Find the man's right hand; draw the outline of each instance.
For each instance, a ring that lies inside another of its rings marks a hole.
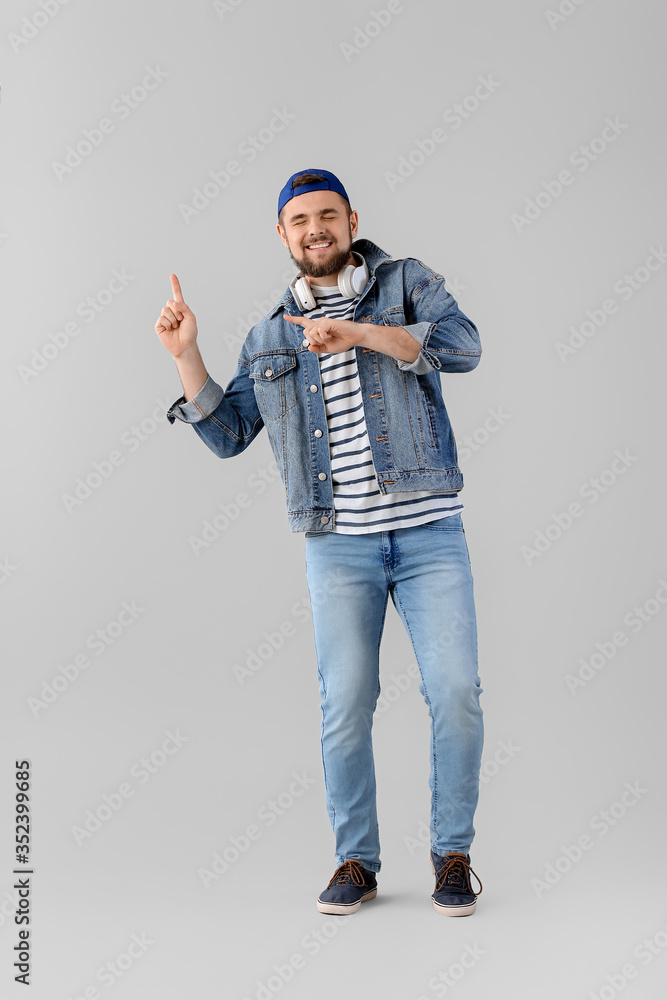
[[[170,275],[173,294],[173,298],[167,300],[155,325],[155,331],[163,344],[173,357],[177,358],[196,345],[198,330],[195,316],[184,302],[179,281],[174,273]]]

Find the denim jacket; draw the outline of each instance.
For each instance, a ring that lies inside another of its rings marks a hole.
[[[462,313],[441,276],[416,258],[393,258],[368,239],[356,239],[350,248],[364,255],[371,277],[355,306],[353,321],[405,328],[421,345],[419,356],[411,363],[364,347],[355,348],[365,416],[377,480],[382,493],[425,490],[458,491],[463,487],[455,440],[442,394],[439,372],[468,372],[477,366],[482,351],[477,326]],[[167,420],[191,423],[199,437],[221,459],[241,453],[266,426],[285,490],[290,531],[334,530],[335,516],[327,425],[318,356],[305,345],[303,327],[285,321],[282,314],[302,315],[289,288],[274,308],[249,330],[239,354],[236,370],[225,390],[209,376],[197,394],[186,402],[183,395],[167,410]]]

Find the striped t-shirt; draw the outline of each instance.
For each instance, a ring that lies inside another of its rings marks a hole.
[[[355,347],[343,352],[318,354],[329,438],[331,473],[335,514],[333,530],[349,534],[360,534],[416,525],[461,512],[464,508],[455,491],[447,493],[429,490],[381,493],[375,472],[364,413]],[[324,317],[352,320],[355,305],[361,295],[349,298],[343,296],[337,286],[320,286],[311,283],[310,287],[318,305],[304,314],[310,319]]]

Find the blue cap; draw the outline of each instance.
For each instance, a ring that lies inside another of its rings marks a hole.
[[[332,190],[343,196],[349,203],[349,199],[344,187],[338,178],[332,173],[326,170],[314,169],[301,170],[291,176],[280,192],[278,203],[278,216],[286,203],[296,196],[317,190]],[[297,186],[294,190],[293,183],[296,178],[305,173],[311,173],[321,176],[322,180]]]

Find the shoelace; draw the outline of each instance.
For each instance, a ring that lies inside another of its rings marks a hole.
[[[350,882],[363,887],[365,884],[365,879],[362,870],[362,866],[360,862],[354,859],[348,859],[336,870],[327,887],[328,888],[334,884]]]
[[[479,895],[483,888],[481,881],[470,865],[465,856],[461,854],[446,855],[446,860],[438,871],[435,890],[436,892],[448,887],[452,887],[460,889],[465,888],[473,895]],[[470,883],[469,874],[473,874],[479,884],[479,892],[474,892]]]

